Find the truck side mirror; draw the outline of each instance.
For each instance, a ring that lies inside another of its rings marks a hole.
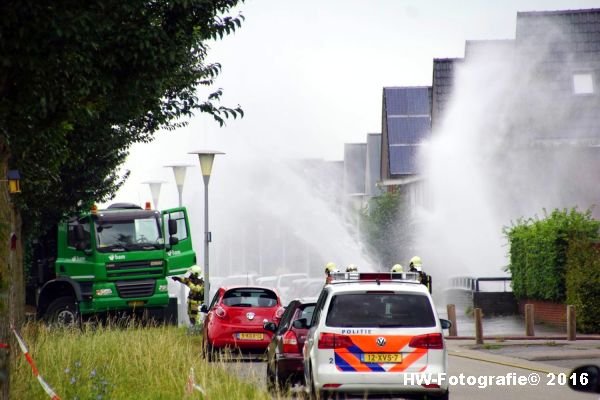
[[[200,312],[204,313],[208,313],[208,306],[207,308],[206,304],[202,304],[200,308]]]
[[[179,243],[179,239],[176,237],[171,236],[169,239],[169,243],[171,246],[176,245]]]
[[[169,219],[168,222],[168,232],[170,236],[176,235],[177,233],[177,221],[172,219]]]
[[[87,247],[85,242],[82,240],[83,241],[78,241],[75,246],[76,250],[80,251],[84,251]]]

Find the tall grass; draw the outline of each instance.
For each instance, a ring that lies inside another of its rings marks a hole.
[[[164,326],[151,327],[131,326],[127,328],[88,326],[80,330],[53,330],[37,323],[25,326],[22,333],[41,374],[63,400],[80,399],[194,399],[207,398],[213,400],[228,399],[271,399],[268,393],[252,383],[238,379],[236,375],[227,371],[227,363],[208,363],[201,356],[200,335],[187,335],[186,329]],[[34,377],[24,357],[19,356],[11,368],[10,399],[47,399],[45,393]],[[186,392],[186,381],[193,366],[195,374],[195,380],[206,392],[206,398],[196,391],[191,395]]]

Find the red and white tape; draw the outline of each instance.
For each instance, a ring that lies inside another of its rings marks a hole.
[[[190,374],[188,375],[188,379],[186,383],[186,391],[185,389],[186,394],[192,394],[194,390],[196,390],[200,392],[203,396],[206,396],[206,392],[204,390],[200,385],[195,383],[194,369],[190,367]]]
[[[30,365],[33,373],[44,390],[50,397],[53,400],[60,400],[60,398],[43,378],[40,374],[29,352],[25,342],[23,338],[19,334],[13,326],[12,328],[13,332],[24,355],[26,359]]]

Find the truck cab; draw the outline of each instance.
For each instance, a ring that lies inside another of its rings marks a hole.
[[[34,294],[28,297],[35,303],[38,317],[48,321],[67,325],[78,321],[81,316],[114,311],[164,311],[170,303],[167,282],[167,276],[182,274],[197,261],[193,249],[187,212],[185,208],[170,209],[162,212],[122,203],[110,206],[104,210],[95,209],[64,221],[58,225],[55,238],[38,244],[47,248],[41,252],[45,257],[34,257],[34,264],[32,269]]]

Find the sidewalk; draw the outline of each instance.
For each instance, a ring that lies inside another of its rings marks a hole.
[[[600,340],[588,340],[584,339],[575,341],[544,339],[546,338],[523,340],[485,340],[483,345],[476,345],[474,340],[466,339],[454,339],[446,341],[450,357],[462,357],[546,373],[567,373],[575,367],[587,364],[593,364],[600,365]]]

